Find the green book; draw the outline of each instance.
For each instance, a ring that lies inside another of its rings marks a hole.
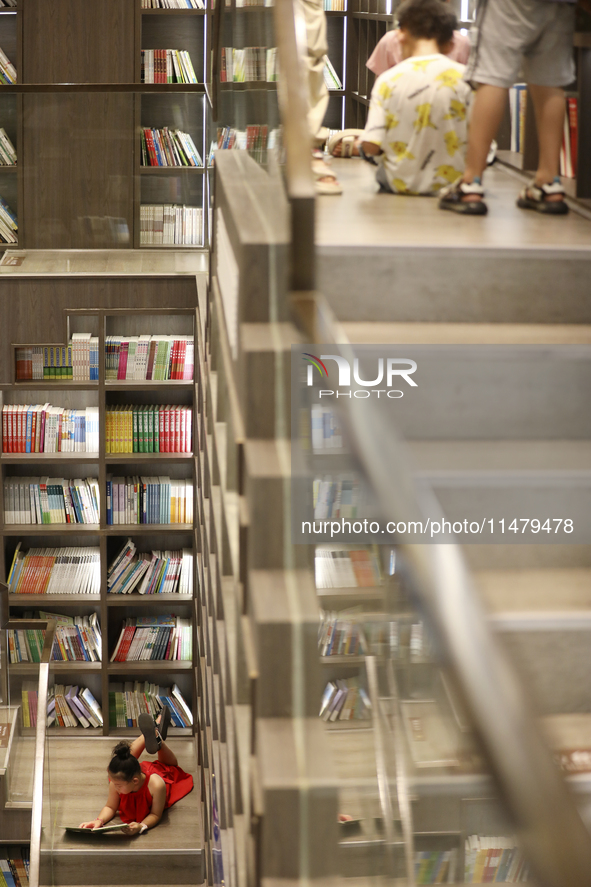
[[[159,423],[161,406],[157,405],[153,407],[153,412],[154,430],[153,434],[154,444],[154,452],[159,454],[160,450],[160,445],[159,434],[160,428]]]
[[[148,433],[147,448],[147,452],[151,453],[155,452],[154,445],[154,407],[152,406],[147,407],[148,413]]]
[[[50,351],[49,346],[44,346],[43,351],[44,357],[43,378],[47,380],[50,376]]]
[[[138,423],[138,417],[139,407],[133,405],[132,409],[133,425],[133,453],[139,453]]]

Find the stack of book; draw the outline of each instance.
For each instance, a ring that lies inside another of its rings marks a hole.
[[[330,476],[316,477],[313,482],[313,494],[314,520],[336,519],[340,518],[349,520],[356,518],[359,501],[359,484],[356,477],[343,475],[335,477]]]
[[[324,0],[324,11],[346,11],[346,0]]]
[[[326,721],[347,720],[365,720],[371,718],[371,704],[367,692],[360,685],[359,678],[352,678],[345,680],[338,679],[328,683],[323,694],[319,716]]]
[[[2,452],[7,453],[33,453],[84,452],[97,454],[99,447],[99,428],[98,407],[87,407],[83,409],[68,409],[61,407],[55,407],[46,403],[34,405],[13,405],[5,404],[2,409]]]
[[[100,595],[100,547],[31,548],[25,553],[21,548],[21,541],[17,546],[8,577],[8,587],[13,594],[47,594]]]
[[[529,877],[529,867],[521,851],[517,847],[513,838],[503,836],[487,837],[472,835],[467,838],[465,845],[465,862],[464,883],[511,883],[527,881]]]
[[[194,365],[194,339],[192,335],[143,335],[139,336],[107,336],[105,342],[105,363],[106,381],[143,381],[192,380]]]
[[[16,165],[17,159],[16,151],[4,128],[0,127],[0,165],[11,166]]]
[[[203,208],[193,206],[166,204],[141,204],[140,209],[140,246],[165,245],[203,245]]]
[[[128,594],[136,590],[141,594],[170,594],[175,593],[191,595],[193,579],[193,557],[191,549],[156,551],[145,553],[138,552],[133,541],[129,538],[108,568],[107,579],[107,587],[108,593]]]
[[[271,147],[268,137],[268,129],[266,125],[252,125],[248,125],[244,131],[238,130],[231,127],[226,127],[218,128],[217,135],[217,144],[214,148],[246,150],[252,155],[257,162],[265,162],[267,148]]]
[[[381,575],[377,556],[374,551],[366,548],[353,548],[323,547],[317,546],[315,553],[315,582],[317,588],[374,587],[381,584]]]
[[[249,7],[271,7],[274,5],[273,0],[236,0],[236,8]],[[232,5],[227,2],[226,5]]]
[[[137,727],[137,720],[142,713],[149,713],[155,718],[165,704],[170,709],[172,725],[176,727],[190,727],[193,723],[192,713],[177,685],[173,684],[172,688],[161,687],[149,682],[126,682],[123,684],[111,683],[109,694],[109,706],[110,726],[114,728]]]
[[[192,449],[192,408],[178,405],[160,405],[126,405],[107,408],[105,419],[105,445],[107,454],[124,453],[190,453]]]
[[[21,688],[21,707],[22,725],[27,728],[36,726],[37,718],[38,682],[24,681]]]
[[[7,84],[15,84],[17,81],[17,71],[1,48],[0,50],[0,83]]]
[[[145,127],[141,132],[141,165],[155,167],[203,167],[203,161],[190,135],[180,130],[172,130],[167,127],[161,129]]]
[[[188,51],[172,49],[147,49],[141,51],[141,82],[148,83],[172,83],[193,84],[198,82]]]
[[[55,640],[52,651],[52,660],[60,661],[99,662],[102,657],[102,646],[101,633],[97,615],[71,617],[39,610],[39,614],[23,614],[23,618],[53,619],[57,622]],[[29,662],[40,663],[45,635],[43,630],[9,629],[8,636],[10,659],[11,663]]]
[[[325,84],[329,90],[333,89],[340,90],[343,88],[342,82],[328,56],[325,56],[324,77]]]
[[[124,621],[122,630],[111,658],[111,662],[166,660],[171,661],[190,661],[192,657],[192,626],[190,620],[169,614],[167,615],[130,617]]]
[[[41,477],[7,477],[4,482],[4,506],[5,524],[98,524],[100,511],[98,481],[93,478],[78,478],[72,479]]]
[[[220,82],[275,82],[277,78],[276,65],[276,47],[252,46],[243,48],[222,47],[221,51],[220,74]]]
[[[203,0],[142,0],[141,4],[141,8],[146,9],[183,9],[187,8],[192,9],[206,9]]]
[[[3,852],[3,856],[0,860],[0,885],[6,885],[6,887],[29,887],[29,860],[28,849],[23,848],[17,853],[11,852],[6,849]]]
[[[50,688],[47,713],[47,726],[55,725],[61,727],[76,727],[80,725],[85,728],[103,726],[103,718],[101,709],[90,690],[71,685],[55,684],[54,688]]]
[[[368,646],[366,642],[364,626],[353,621],[344,619],[335,613],[322,613],[319,629],[318,646],[320,656],[346,656],[365,655],[368,651]]]
[[[167,476],[149,476],[115,477],[107,474],[106,491],[107,525],[153,524],[191,524],[193,519],[193,482],[189,479],[172,479]]]
[[[77,382],[98,381],[98,337],[90,334],[81,333],[73,335],[68,345],[45,345],[20,347],[16,349],[16,381],[72,381]]]
[[[423,885],[441,883],[456,883],[457,849],[453,848],[445,851],[421,851],[415,852],[415,880],[418,885]]]
[[[14,244],[18,242],[18,225],[16,215],[6,202],[0,196],[0,241]]]

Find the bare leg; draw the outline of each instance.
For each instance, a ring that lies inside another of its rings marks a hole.
[[[566,114],[564,89],[528,84],[528,88],[534,106],[539,146],[539,161],[535,179],[537,185],[551,183],[559,172],[559,162],[565,115]],[[562,195],[553,195],[545,198],[549,200],[562,200]]]
[[[161,763],[169,765],[174,765],[178,766],[178,760],[175,754],[168,746],[166,742],[162,742],[162,743],[158,751],[158,759]]]
[[[491,142],[495,137],[504,115],[508,90],[504,88],[481,83],[478,88],[475,96],[470,125],[465,169],[463,180],[471,183],[475,177],[481,178],[486,167],[487,157],[490,148]]]
[[[142,734],[133,741],[130,747],[130,752],[134,757],[139,758],[145,749],[145,740],[143,734]]]

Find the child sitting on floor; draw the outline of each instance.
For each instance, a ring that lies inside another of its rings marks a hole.
[[[373,88],[367,123],[361,138],[361,154],[365,159],[378,164],[376,176],[381,190],[392,193],[432,195],[461,176],[464,169],[469,107],[471,92],[469,85],[462,80],[464,66],[447,58],[440,51],[452,39],[456,22],[455,15],[439,0],[406,0],[398,9],[400,40],[405,58],[401,63],[378,77]]]
[[[123,832],[128,835],[142,834],[160,822],[164,809],[171,806],[191,791],[193,787],[193,778],[179,767],[176,755],[165,743],[170,717],[170,711],[166,705],[158,719],[158,727],[149,713],[140,715],[137,723],[143,734],[131,744],[125,741],[119,742],[113,750],[113,756],[107,768],[109,787],[107,802],[95,820],[81,823],[81,827],[92,829],[102,827],[119,812],[121,820],[129,825]],[[158,761],[138,761],[144,749],[150,754],[158,754]]]

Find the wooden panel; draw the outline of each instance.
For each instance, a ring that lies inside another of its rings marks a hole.
[[[24,182],[24,214],[27,220],[27,248],[124,248],[130,246],[133,221],[133,95],[97,93],[88,95],[79,94],[31,95],[23,96],[24,126],[28,136],[21,151]]]
[[[104,83],[133,82],[134,58],[134,0],[48,0],[27,0],[24,10],[24,39],[22,65],[24,82],[35,83],[86,82]]]
[[[105,277],[79,279],[70,277],[0,279],[0,316],[2,320],[0,327],[0,384],[9,384],[12,378],[11,344],[17,342],[37,343],[64,341],[63,308],[81,308],[104,307],[111,308],[160,307],[167,305],[183,308],[195,307],[197,298],[194,279],[174,277]]]

